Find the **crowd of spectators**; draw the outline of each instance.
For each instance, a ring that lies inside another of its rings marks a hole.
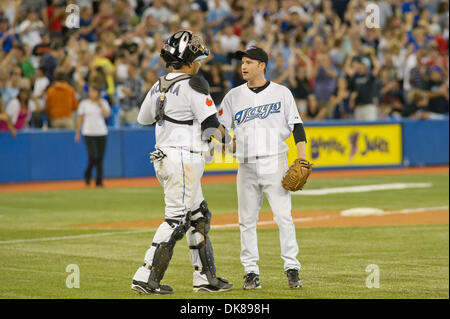
[[[250,45],[260,46],[269,53],[266,79],[285,85],[291,89],[304,120],[345,119],[370,120],[407,117],[424,118],[439,118],[448,116],[449,106],[448,38],[449,34],[448,0],[417,0],[411,1],[389,0],[370,1],[358,0],[197,0],[154,0],[0,0],[0,130],[10,130],[12,134],[24,127],[73,129],[79,101],[88,97],[89,85],[97,87],[116,113],[120,125],[135,125],[141,101],[158,78],[168,72],[159,56],[164,39],[177,30],[188,29],[201,35],[212,53],[200,71],[210,84],[212,97],[218,107],[228,90],[243,83],[238,60],[234,59],[233,53]],[[373,15],[365,10],[369,4],[376,4],[379,9]]]

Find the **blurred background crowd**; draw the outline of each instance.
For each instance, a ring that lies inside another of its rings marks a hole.
[[[428,119],[448,117],[449,107],[448,37],[449,21],[448,0],[419,0],[411,1],[389,0],[372,1],[356,0],[65,0],[0,0],[0,130],[16,131],[25,127],[74,129],[76,111],[81,100],[88,98],[89,87],[96,88],[109,103],[112,111],[106,122],[111,126],[135,126],[140,105],[148,91],[158,78],[168,72],[159,55],[164,40],[172,33],[180,29],[188,29],[201,35],[211,54],[200,70],[211,86],[211,94],[218,108],[227,91],[243,83],[240,72],[240,61],[234,59],[233,53],[250,45],[260,46],[270,54],[265,78],[291,88],[303,120],[349,119],[373,121],[377,119],[411,117]],[[372,19],[366,9],[370,3],[379,7],[379,17]]]

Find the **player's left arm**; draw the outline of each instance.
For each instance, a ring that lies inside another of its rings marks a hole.
[[[305,135],[302,123],[295,123],[293,132],[298,154],[296,159],[293,163],[288,169],[281,182],[284,189],[291,191],[295,191],[302,190],[304,185],[307,181],[310,174],[312,165],[306,158],[306,135]]]
[[[306,134],[304,129],[303,122],[298,111],[296,104],[291,92],[288,90],[286,90],[285,102],[286,104],[286,117],[287,123],[291,128],[293,124],[293,129],[292,129],[295,142],[297,150],[297,158],[305,160],[306,158],[306,142],[307,144]]]
[[[304,129],[302,124],[301,123],[299,124],[295,124],[294,126],[294,130],[293,132],[297,150],[297,158],[302,159],[306,159],[306,137]]]

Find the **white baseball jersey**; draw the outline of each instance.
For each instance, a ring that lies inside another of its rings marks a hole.
[[[180,121],[193,120],[193,125],[177,124],[165,120],[160,124],[156,124],[156,148],[167,147],[181,147],[185,149],[198,152],[207,151],[208,147],[207,143],[201,140],[201,123],[207,118],[217,112],[216,108],[211,96],[200,93],[191,88],[189,84],[189,80],[181,80],[173,85],[166,94],[166,99],[167,103],[163,112],[170,118]],[[141,125],[149,125],[155,123],[157,101],[160,97],[159,82],[156,82],[148,93],[142,104],[137,120]],[[166,78],[170,80],[182,75],[184,73],[169,73]]]
[[[219,113],[219,120],[227,129],[233,129],[236,140],[236,156],[239,161],[237,180],[238,212],[241,237],[241,261],[247,274],[251,272],[259,274],[259,267],[257,263],[259,259],[257,240],[257,227],[258,215],[265,193],[274,215],[274,220],[279,227],[281,256],[284,261],[284,270],[301,268],[300,263],[297,259],[298,247],[296,240],[295,228],[291,213],[291,194],[282,187],[281,181],[288,167],[286,152],[288,148],[285,141],[290,135],[295,123],[303,123],[290,90],[284,86],[272,82],[261,91],[256,93],[249,89],[246,83],[229,91],[222,101]]]
[[[302,120],[298,112],[295,101],[290,91],[287,87],[271,82],[268,87],[258,93],[253,92],[245,83],[229,91],[222,101],[219,113],[219,120],[223,126],[234,131],[236,138],[236,157],[241,160],[247,158],[280,154],[288,150],[285,140],[289,137],[293,128],[295,123],[302,123]]]

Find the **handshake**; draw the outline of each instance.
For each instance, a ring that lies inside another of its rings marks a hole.
[[[214,154],[214,150],[218,151],[218,152],[222,151],[222,156],[225,156],[225,153],[229,153],[234,154],[236,151],[236,137],[230,135],[228,131],[221,125],[217,128],[208,128],[202,131],[202,140],[207,141],[209,145],[209,150],[207,154],[204,154],[208,157],[212,157]]]
[[[233,154],[236,152],[236,138],[234,135],[229,142],[230,143],[224,143],[223,146],[223,153],[227,153],[226,152]]]
[[[222,142],[218,140],[216,139],[218,138],[211,139],[209,142],[209,151],[203,154],[205,158],[206,163],[212,163],[214,160],[214,155],[216,152],[222,157],[222,161],[224,157],[225,159],[226,154],[234,154],[236,151],[236,137],[234,136],[232,137],[228,135],[228,138],[224,139]]]

